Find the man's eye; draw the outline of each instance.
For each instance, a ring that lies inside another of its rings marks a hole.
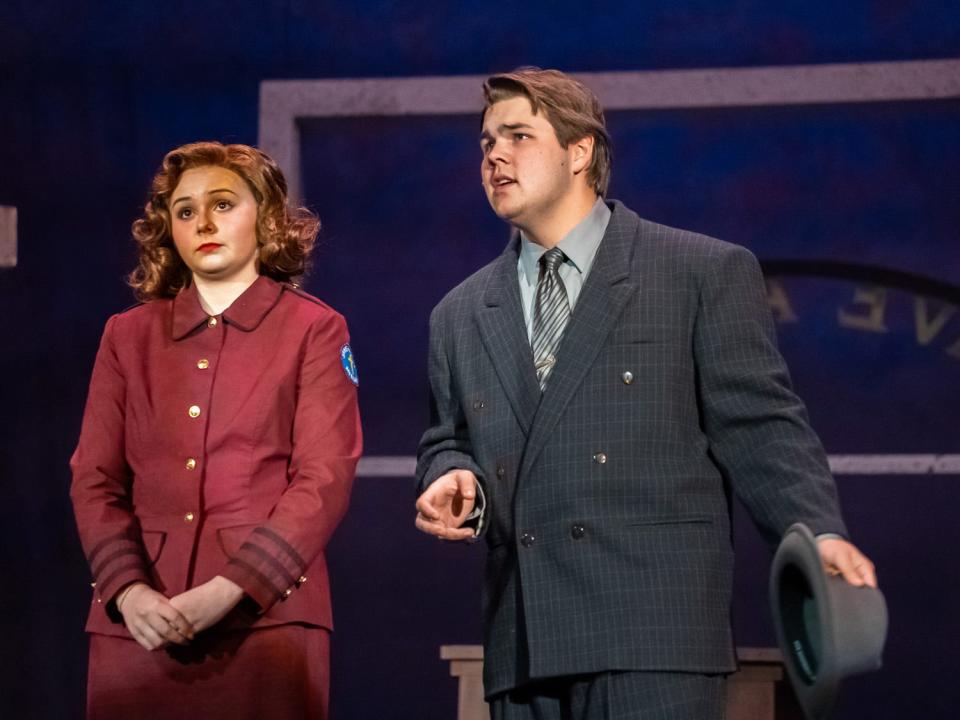
[[[524,133],[516,133],[515,132],[514,137],[516,140],[529,139],[531,135]]]

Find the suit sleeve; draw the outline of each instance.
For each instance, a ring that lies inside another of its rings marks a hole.
[[[791,387],[788,371],[776,345],[775,330],[765,295],[763,277],[755,257],[744,248],[725,244],[719,258],[715,258],[702,282],[694,339],[702,420],[713,457],[767,540],[776,543],[792,522],[804,522],[815,534],[830,533],[846,534],[835,487],[822,444],[809,425],[806,409]]]
[[[347,509],[357,463],[362,451],[362,438],[356,385],[347,376],[341,361],[341,350],[349,341],[346,324],[341,315],[331,314],[317,321],[308,333],[301,369],[294,423],[288,485],[265,523],[253,530],[220,574],[238,584],[264,612],[280,599],[287,597],[300,582],[305,571],[326,545]]]
[[[112,620],[120,621],[112,601],[120,589],[131,582],[140,581],[150,584],[139,523],[133,512],[131,501],[132,474],[125,457],[125,420],[126,382],[115,350],[118,316],[113,316],[106,324],[94,365],[78,443],[70,462],[72,473],[71,497],[81,542],[93,575],[95,591]]]
[[[473,457],[468,427],[448,355],[445,335],[450,328],[443,316],[442,305],[435,308],[430,319],[430,340],[428,364],[430,388],[430,425],[422,437],[419,447],[416,474],[416,491],[418,496],[433,482],[442,475],[454,469],[470,470],[476,475],[481,486],[483,481],[483,473]],[[480,497],[484,497],[482,487]]]

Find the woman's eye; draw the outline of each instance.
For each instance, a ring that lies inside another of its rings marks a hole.
[[[233,206],[232,203],[226,200],[221,200],[217,202],[215,206],[217,210],[228,210]]]
[[[191,208],[183,208],[178,211],[177,216],[179,219],[184,220],[189,219],[193,214]]]

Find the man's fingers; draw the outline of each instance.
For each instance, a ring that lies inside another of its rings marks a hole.
[[[446,528],[441,539],[453,541],[466,540],[474,537],[475,533],[473,529],[469,528]]]
[[[853,553],[850,559],[850,568],[849,573],[844,571],[844,577],[853,584],[865,584],[870,587],[875,588],[877,585],[875,568],[872,562],[862,555],[858,553]],[[858,583],[850,579],[852,575],[861,581]]]
[[[468,528],[452,528],[445,525],[442,522],[430,520],[422,515],[418,515],[415,520],[415,527],[425,533],[446,540],[461,540],[473,537],[474,533],[472,529]]]
[[[415,525],[418,530],[431,535],[441,536],[446,527],[438,520],[431,519],[419,512],[415,520]]]
[[[440,514],[438,510],[434,507],[425,493],[416,501],[416,508],[419,514],[431,520],[439,520]]]
[[[474,474],[469,471],[461,471],[456,475],[457,484],[459,492],[465,499],[472,500],[475,495],[476,479]]]
[[[856,586],[861,586],[864,584],[864,580],[849,561],[846,559],[838,562],[837,566],[845,581]]]
[[[866,585],[873,588],[877,587],[875,568],[872,562],[850,543],[830,540],[825,540],[822,547],[823,551],[822,556],[825,569],[829,573],[842,575],[845,581],[855,586],[861,586]]]

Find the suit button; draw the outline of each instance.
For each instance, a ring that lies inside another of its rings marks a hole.
[[[205,358],[202,358],[197,361],[197,367],[202,370],[209,368],[209,360]]]
[[[606,463],[608,459],[606,453],[600,452],[593,455],[593,461],[601,465]]]
[[[531,547],[535,543],[535,538],[532,534],[528,533],[523,533],[520,538],[520,541],[523,546],[527,548]]]
[[[197,418],[201,413],[200,407],[196,405],[192,405],[188,410],[188,415],[192,418]]]
[[[498,465],[496,471],[497,476],[502,478],[505,474],[505,470],[503,466],[502,465]]]
[[[622,379],[623,383],[628,385],[632,383],[634,378],[633,373],[629,371],[625,371],[622,375]]]
[[[571,537],[575,540],[581,539],[585,534],[585,530],[584,526],[580,525],[573,525],[571,528]]]
[[[192,512],[187,512],[184,516],[184,522],[188,523],[192,523],[195,517],[194,513]]]
[[[197,463],[196,459],[192,458],[188,458],[186,461],[185,466],[187,470],[192,470],[196,468]]]
[[[484,408],[485,406],[484,401],[480,400],[473,403],[473,409],[475,410],[479,410]]]

